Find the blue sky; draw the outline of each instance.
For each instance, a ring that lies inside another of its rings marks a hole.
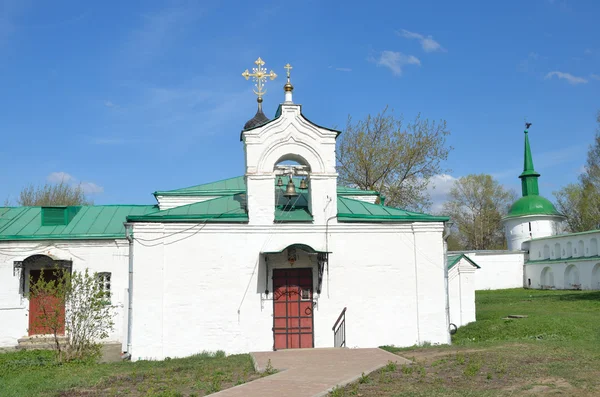
[[[0,199],[15,197],[24,185],[42,183],[69,174],[73,183],[82,183],[96,203],[153,203],[151,192],[188,186],[243,174],[243,148],[239,140],[240,128],[255,112],[256,103],[251,84],[240,75],[259,55],[281,77],[268,84],[263,108],[270,117],[283,100],[284,64],[293,64],[294,102],[302,104],[305,115],[322,126],[343,127],[349,114],[358,119],[389,106],[409,121],[421,112],[423,118],[448,120],[453,150],[445,166],[451,171],[436,178],[435,200],[440,201],[453,179],[470,173],[490,173],[509,187],[518,187],[522,162],[524,118],[533,122],[530,135],[542,193],[550,199],[552,191],[576,179],[596,130],[595,115],[600,106],[600,28],[597,23],[600,3],[594,0],[467,1],[372,2],[344,1],[251,2],[113,1],[108,2],[0,0],[0,157]]]

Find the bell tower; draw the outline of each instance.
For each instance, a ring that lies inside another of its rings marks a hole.
[[[277,76],[272,70],[268,75],[263,67],[264,61],[259,57],[252,74],[247,70],[241,75],[248,79],[252,77],[255,83],[255,93],[259,98],[259,111],[245,126],[241,134],[241,139],[244,143],[246,166],[245,176],[247,189],[247,203],[249,223],[255,225],[269,225],[279,221],[286,222],[300,222],[316,224],[334,223],[337,212],[337,179],[335,153],[335,141],[340,132],[319,126],[306,119],[302,113],[301,105],[293,103],[293,86],[291,82],[291,64],[285,65],[287,79],[284,89],[284,102],[280,104],[274,118],[269,120],[262,111],[262,97],[265,92],[264,85],[267,78],[273,79]]]

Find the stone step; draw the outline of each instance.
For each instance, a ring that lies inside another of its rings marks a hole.
[[[47,349],[55,349],[55,340],[53,336],[47,335],[41,335],[39,336],[35,336],[22,338],[18,339],[18,345],[15,347],[20,350]],[[61,345],[65,345],[67,340],[65,336],[59,336],[58,340]]]

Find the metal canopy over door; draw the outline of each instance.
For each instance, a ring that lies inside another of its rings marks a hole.
[[[274,325],[273,329],[274,337],[274,349],[309,348],[314,347],[313,321],[313,293],[312,289],[313,281],[311,268],[299,268],[295,269],[273,269],[273,301]]]
[[[56,318],[59,327],[58,332],[59,335],[64,335],[65,331],[64,319],[65,317],[65,309],[64,305],[60,299],[54,296],[48,295],[40,296],[30,297],[29,304],[29,326],[28,335],[37,335],[52,334],[53,332],[41,319],[44,315],[45,310],[51,319],[55,313],[59,315]],[[39,270],[30,270],[31,283],[35,283],[43,275],[44,280],[48,282],[52,280],[59,282],[58,275],[51,269],[45,269],[45,271]]]

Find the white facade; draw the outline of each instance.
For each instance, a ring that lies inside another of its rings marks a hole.
[[[476,273],[481,271],[467,259],[463,257],[452,267],[448,271],[450,318],[450,323],[455,324],[458,328],[476,320],[475,293],[475,287]]]
[[[387,344],[406,346],[427,342],[436,343],[449,343],[446,317],[443,263],[442,224],[420,224],[412,225],[339,225],[328,227],[328,240],[325,227],[290,225],[250,226],[246,225],[206,225],[199,234],[184,224],[134,224],[134,236],[145,240],[180,233],[150,248],[135,242],[132,351],[133,359],[186,356],[204,350],[222,350],[233,353],[273,349],[273,294],[265,295],[264,290],[272,291],[271,279],[273,267],[291,267],[284,257],[269,258],[269,285],[266,286],[267,266],[260,252],[277,251],[297,242],[330,251],[329,264],[323,277],[321,294],[315,294],[314,321],[314,347],[333,347],[332,326],[345,306],[348,347],[375,347]],[[317,270],[314,258],[303,253],[293,267],[312,267],[315,286]]]
[[[23,274],[20,269],[15,268],[15,262],[23,261],[34,255],[43,255],[62,260],[72,261],[72,270],[77,271],[83,271],[87,268],[91,272],[111,272],[111,302],[115,307],[114,328],[106,342],[113,341],[122,341],[125,326],[124,321],[125,308],[127,299],[128,273],[128,244],[126,240],[111,240],[81,241],[37,241],[21,242],[13,241],[0,243],[0,347],[17,346],[17,340],[28,336],[29,318],[29,301],[25,296],[27,292],[30,267],[25,267]]]
[[[525,245],[529,250],[529,260],[526,265],[525,276],[525,286],[531,288],[554,289],[600,289],[600,258],[597,244],[600,240],[600,231],[596,231],[568,234],[532,240]]]
[[[466,251],[462,252],[481,267],[475,274],[475,290],[490,290],[514,288],[519,288],[523,287],[523,278],[525,255],[525,251],[515,252],[497,250],[499,251]]]
[[[562,227],[561,225],[564,218],[560,217],[545,215],[531,215],[519,217],[504,219],[504,226],[508,249],[510,251],[521,251],[523,248],[523,243],[532,239],[552,236],[562,233]]]

